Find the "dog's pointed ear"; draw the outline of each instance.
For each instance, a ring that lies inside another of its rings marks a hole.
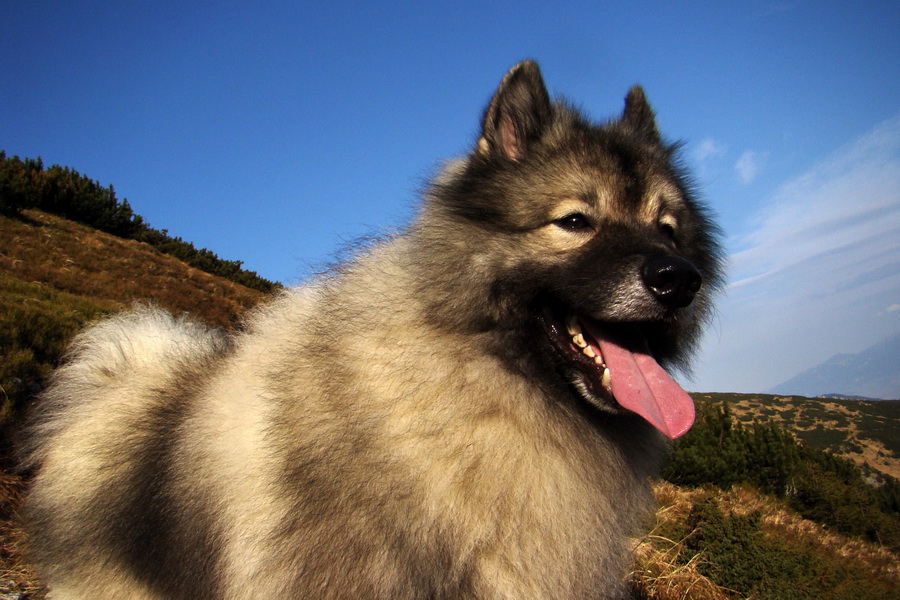
[[[538,139],[549,124],[551,116],[551,105],[549,96],[537,63],[529,60],[516,64],[504,77],[484,114],[481,137],[478,142],[478,152],[485,155],[498,155],[516,161],[521,160],[528,151],[530,145]]]
[[[629,91],[625,100],[625,109],[621,120],[632,129],[648,138],[656,141],[660,141],[660,135],[656,124],[655,115],[647,100],[643,89],[639,86],[633,86]]]

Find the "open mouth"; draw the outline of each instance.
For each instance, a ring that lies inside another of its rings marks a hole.
[[[668,374],[653,357],[645,337],[636,324],[620,323],[603,323],[569,311],[561,319],[547,308],[544,312],[544,324],[553,346],[574,370],[576,374],[575,386],[586,400],[601,408],[620,408],[638,414],[671,440],[685,434],[693,425],[695,414],[693,400]]]

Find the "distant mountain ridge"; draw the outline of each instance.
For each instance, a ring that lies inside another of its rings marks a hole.
[[[769,389],[764,393],[783,395],[800,395],[810,397],[826,396],[831,397],[853,398],[858,397],[874,399],[900,399],[900,335],[895,335],[884,340],[857,354],[837,354],[819,365],[805,371],[782,383]]]
[[[814,398],[830,400],[833,399],[845,400],[876,401],[892,400],[894,399],[875,398],[864,396],[845,394],[822,394],[814,397]]]

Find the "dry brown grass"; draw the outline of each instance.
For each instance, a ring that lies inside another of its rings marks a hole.
[[[682,551],[683,541],[675,542],[663,536],[656,535],[651,533],[640,541],[635,549],[634,558],[636,565],[630,575],[635,594],[638,598],[650,600],[731,600],[741,597],[717,585],[697,570],[703,558],[697,554],[684,564],[678,560]]]
[[[220,327],[231,327],[247,309],[267,296],[262,293],[187,266],[176,258],[163,254],[146,244],[113,236],[62,218],[37,211],[24,211],[21,219],[0,216],[0,269],[26,282],[39,282],[75,295],[118,302],[124,308],[139,300],[149,300],[177,314],[189,312],[210,325]]]
[[[670,533],[681,528],[672,527],[672,523],[682,523],[686,521],[692,505],[694,494],[690,490],[664,482],[658,482],[654,487],[654,495],[659,506],[656,515],[656,524],[648,534],[636,543],[633,568],[630,577],[636,597],[645,600],[735,600],[743,596],[717,585],[699,571],[704,558],[697,554],[685,562],[681,557],[686,536],[678,536],[682,539],[673,540]]]
[[[24,532],[15,524],[14,517],[26,485],[20,477],[0,472],[0,591],[5,592],[18,591],[28,598],[36,600],[44,597],[44,591],[33,568],[25,557],[26,538]]]
[[[774,499],[746,486],[737,486],[724,492],[715,488],[682,488],[666,482],[658,482],[654,487],[654,495],[659,505],[654,529],[636,544],[635,563],[631,577],[636,598],[644,600],[734,600],[748,597],[736,591],[723,588],[702,574],[705,559],[702,554],[690,556],[683,554],[686,539],[694,533],[685,530],[692,507],[707,498],[714,497],[723,512],[729,515],[746,516],[758,512],[761,516],[761,529],[766,535],[782,540],[791,547],[800,548],[825,558],[831,565],[857,573],[865,573],[900,590],[900,557],[880,545],[833,533],[820,525],[804,519]]]

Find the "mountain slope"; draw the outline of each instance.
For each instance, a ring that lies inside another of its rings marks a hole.
[[[900,401],[884,401],[810,398],[799,396],[783,396],[759,394],[699,393],[691,395],[699,401],[720,403],[728,401],[733,417],[745,424],[775,422],[801,442],[849,459],[861,466],[865,464],[895,478],[900,478],[900,430],[896,425],[900,419]]]
[[[40,211],[27,210],[16,216],[0,215],[0,393],[0,427],[16,420],[24,403],[58,362],[71,337],[86,323],[102,315],[129,307],[135,302],[152,302],[176,314],[188,312],[210,326],[227,328],[235,325],[244,311],[268,295],[190,267],[144,243],[125,239]],[[0,438],[0,453],[4,445]]]
[[[29,210],[16,217],[0,216],[0,272],[25,282],[36,283],[73,295],[111,302],[124,307],[135,301],[151,299],[156,303],[176,313],[190,312],[211,326],[230,326],[245,309],[257,303],[265,294],[187,266],[183,262],[144,243],[120,238],[51,214]]]

